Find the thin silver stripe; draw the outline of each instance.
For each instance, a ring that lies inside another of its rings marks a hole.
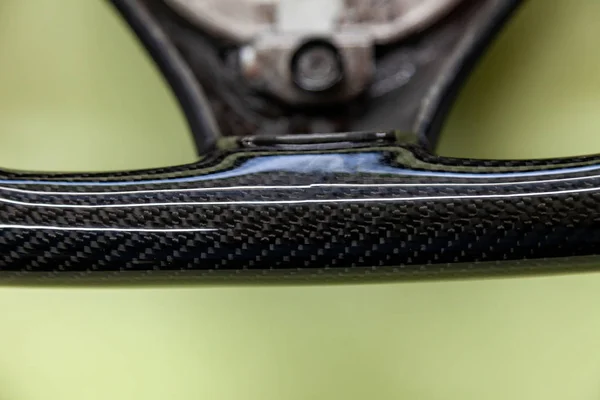
[[[342,203],[365,202],[394,202],[444,200],[477,199],[496,199],[522,197],[534,197],[556,195],[562,195],[600,191],[600,187],[578,189],[537,192],[526,192],[506,194],[472,195],[442,196],[426,196],[375,198],[322,199],[287,200],[251,201],[219,201],[197,202],[169,202],[147,203],[92,205],[33,203],[19,201],[0,198],[0,202],[5,203],[23,206],[29,206],[45,208],[99,209],[102,208],[124,208],[188,206],[209,206],[222,205],[226,206],[235,205],[280,205]]]
[[[524,185],[554,183],[598,179],[600,175],[587,176],[544,180],[524,181],[498,182],[468,183],[455,182],[443,183],[404,183],[360,184],[334,184],[320,183],[304,185],[269,185],[217,187],[148,190],[128,191],[86,192],[64,192],[40,191],[6,187],[0,185],[0,190],[18,193],[38,195],[79,196],[139,195],[144,194],[200,192],[237,191],[238,190],[301,190],[317,188],[359,188],[382,187],[384,188],[405,187],[473,187]]]

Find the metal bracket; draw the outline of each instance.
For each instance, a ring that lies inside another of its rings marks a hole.
[[[484,0],[463,2],[444,18],[427,29],[414,31],[400,41],[376,46],[373,54],[375,69],[367,86],[361,94],[341,104],[328,105],[316,101],[286,102],[286,96],[269,96],[247,82],[239,63],[240,43],[201,30],[161,1],[127,0],[111,0],[133,28],[158,65],[180,100],[194,133],[199,152],[208,152],[214,147],[217,135],[234,136],[304,134],[329,132],[402,130],[416,133],[423,144],[430,148],[434,147],[443,120],[465,78],[477,60],[521,0]],[[271,91],[286,92],[276,86]],[[363,84],[356,83],[356,89]]]

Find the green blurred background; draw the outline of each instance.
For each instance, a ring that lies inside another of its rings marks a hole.
[[[351,286],[219,288],[61,289],[0,288],[0,400],[140,399],[283,400],[328,399],[600,399],[600,274],[570,276]],[[104,2],[75,0],[1,0],[0,9],[0,167],[34,170],[115,170],[169,165],[194,161],[192,143],[174,99],[131,34]],[[600,0],[531,0],[500,38],[472,78],[452,114],[439,152],[447,155],[498,158],[525,158],[575,155],[600,151],[600,67]]]

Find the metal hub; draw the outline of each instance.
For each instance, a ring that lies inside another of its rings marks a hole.
[[[274,96],[291,105],[310,105],[348,101],[363,92],[371,83],[375,69],[373,47],[398,41],[413,33],[428,27],[448,12],[462,0],[163,0],[177,12],[204,31],[238,45],[240,49],[239,56],[240,71],[249,87]]]

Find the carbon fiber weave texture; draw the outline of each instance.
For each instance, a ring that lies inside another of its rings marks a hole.
[[[389,267],[406,276],[421,272],[439,274],[457,264],[481,268],[481,262],[500,262],[595,255],[600,252],[599,157],[525,161],[477,161],[435,157],[414,146],[364,147],[350,150],[313,153],[313,160],[323,159],[325,163],[297,172],[298,155],[291,151],[272,152],[262,149],[224,153],[196,164],[159,170],[109,174],[69,174],[39,175],[4,172],[0,178],[0,270],[8,276],[36,275],[53,276],[76,272],[81,276],[97,273],[140,274],[163,271],[175,274],[185,271],[215,272],[235,275],[239,271],[261,274],[266,272],[333,271],[344,274],[365,267],[374,274]],[[263,169],[247,170],[250,165],[263,165]]]

